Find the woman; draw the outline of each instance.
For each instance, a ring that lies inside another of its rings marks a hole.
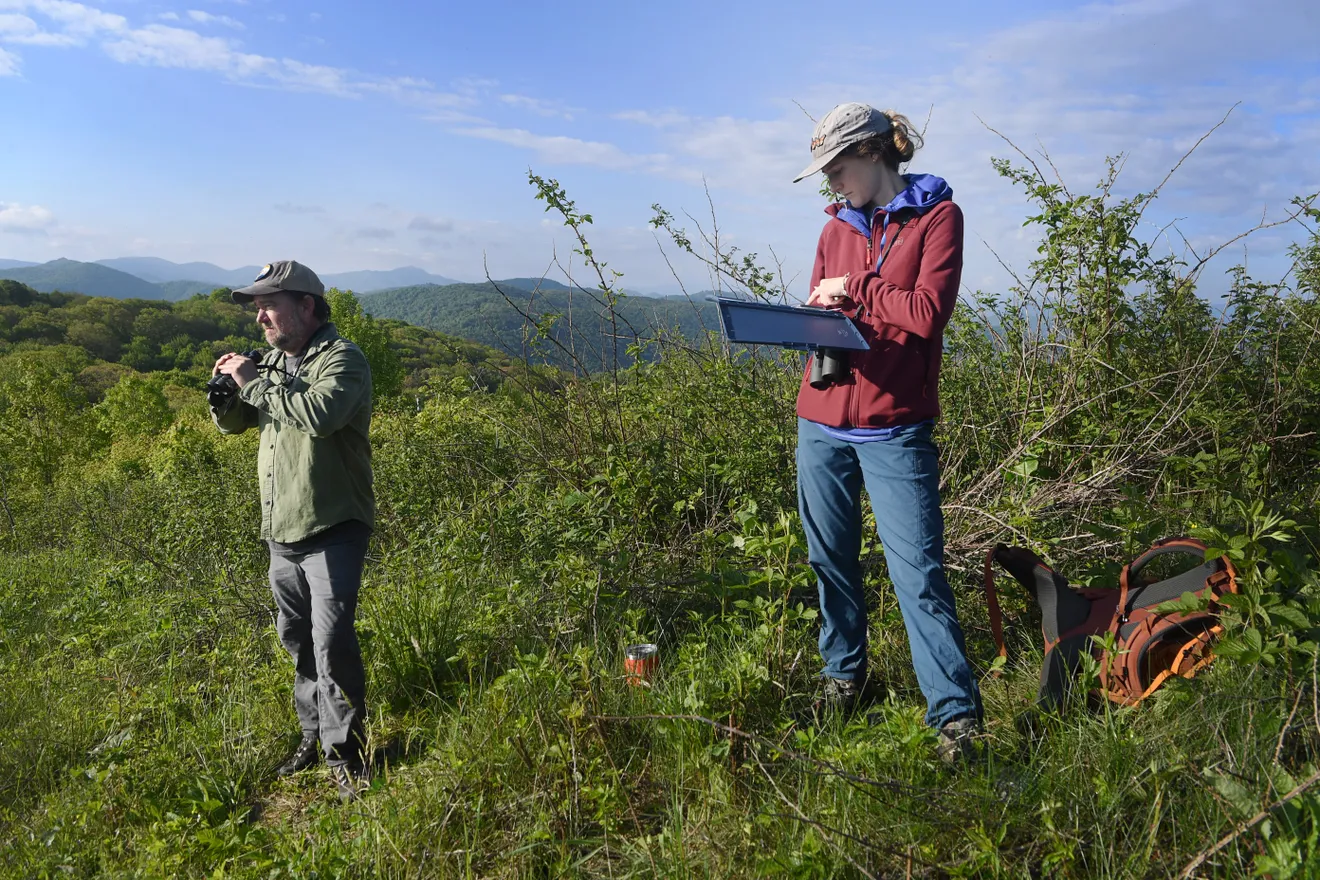
[[[943,331],[956,302],[962,265],[963,219],[946,181],[931,175],[901,175],[898,170],[921,143],[903,116],[854,102],[837,106],[817,125],[812,141],[813,161],[794,182],[821,171],[843,202],[825,209],[830,216],[819,238],[808,305],[841,310],[852,317],[871,348],[845,353],[842,369],[806,369],[799,394],[798,480],[800,512],[820,593],[822,622],[819,645],[824,663],[818,706],[848,711],[855,705],[866,680],[867,618],[860,563],[862,485],[866,486],[907,631],[916,676],[928,703],[926,722],[939,731],[939,755],[949,762],[970,754],[981,719],[980,699],[943,565],[943,523],[938,489],[939,471],[932,431],[939,409],[937,393]]]

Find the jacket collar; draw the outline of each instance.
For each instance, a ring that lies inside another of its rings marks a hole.
[[[309,340],[303,355],[304,360],[322,351],[340,337],[335,326],[332,322],[327,321],[317,329]]]

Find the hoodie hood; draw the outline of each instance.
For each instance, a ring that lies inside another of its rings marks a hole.
[[[895,196],[889,203],[876,210],[885,214],[885,226],[890,215],[908,208],[922,214],[941,202],[951,199],[953,194],[951,187],[943,178],[929,174],[902,175],[907,182],[906,188]],[[830,205],[825,210],[836,218],[850,224],[869,239],[871,235],[872,218],[846,201],[841,205]]]

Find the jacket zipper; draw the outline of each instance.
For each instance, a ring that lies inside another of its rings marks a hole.
[[[859,383],[855,375],[849,388],[846,412],[849,423],[853,428],[862,427],[859,423],[860,415],[860,404],[858,391]],[[874,211],[868,222],[868,231],[866,252],[867,256],[866,271],[871,272],[873,265],[874,221]]]

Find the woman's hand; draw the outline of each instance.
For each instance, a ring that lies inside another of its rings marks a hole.
[[[811,306],[817,306],[831,309],[852,310],[856,305],[846,293],[846,284],[849,274],[839,277],[823,279],[811,293],[806,305]]]

